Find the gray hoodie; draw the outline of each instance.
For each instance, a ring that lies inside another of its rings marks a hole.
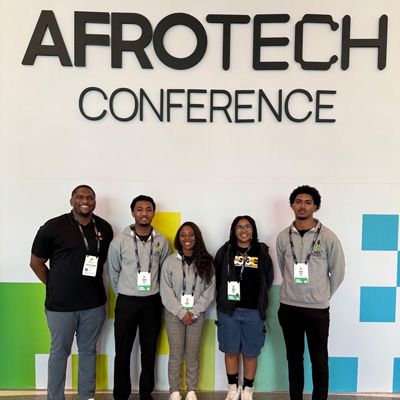
[[[284,230],[278,235],[276,244],[278,261],[283,280],[280,290],[280,302],[288,305],[309,308],[314,308],[321,309],[329,307],[329,301],[343,280],[345,271],[345,263],[344,254],[339,240],[333,232],[324,226],[322,227],[308,263],[309,279],[309,284],[294,284],[294,262],[289,237],[289,227]],[[304,262],[313,240],[319,221],[315,219],[317,225],[301,237],[297,230],[292,222],[292,234],[295,253],[299,263]]]
[[[177,252],[168,257],[163,265],[161,276],[160,291],[163,304],[167,310],[180,319],[184,317],[187,311],[181,304],[181,297],[183,290],[183,282],[182,259],[180,254]],[[196,282],[194,297],[194,306],[191,312],[197,316],[206,310],[214,299],[215,295],[215,274],[210,284],[208,284],[198,276]],[[195,274],[194,270],[195,266],[193,262],[189,267],[185,262],[184,266],[186,275],[186,290],[185,294],[191,294]]]
[[[127,227],[119,234],[112,241],[109,248],[107,260],[107,268],[108,278],[114,292],[130,296],[148,296],[153,295],[159,292],[159,277],[161,267],[170,253],[170,246],[165,236],[161,234],[153,228],[154,239],[153,242],[153,259],[151,269],[151,290],[144,292],[137,292],[137,276],[138,274],[133,233],[134,224]],[[137,242],[140,263],[142,272],[147,272],[149,269],[149,263],[151,243],[150,236],[144,245],[139,238]]]

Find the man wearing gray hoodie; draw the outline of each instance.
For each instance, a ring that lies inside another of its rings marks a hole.
[[[132,215],[135,220],[135,224],[126,227],[123,232],[116,236],[111,243],[108,254],[107,263],[108,277],[113,290],[117,295],[115,311],[115,341],[114,386],[113,395],[115,400],[128,400],[131,393],[130,366],[131,362],[131,352],[138,328],[141,354],[141,371],[139,385],[139,392],[140,400],[152,400],[152,392],[154,388],[154,372],[157,341],[161,325],[161,315],[162,305],[159,291],[160,271],[163,263],[170,253],[170,245],[165,237],[154,229],[151,224],[155,213],[155,202],[150,196],[140,195],[133,200],[131,204]]]
[[[339,240],[333,232],[321,224],[318,220],[313,218],[313,213],[320,208],[321,197],[316,188],[305,185],[294,190],[290,196],[290,205],[295,215],[295,221],[278,235],[276,247],[279,266],[282,276],[282,284],[280,290],[280,308],[278,312],[278,317],[283,332],[287,353],[289,376],[289,388],[291,400],[302,400],[304,385],[304,366],[303,362],[304,348],[304,334],[306,334],[312,367],[313,391],[312,400],[326,400],[328,396],[328,380],[329,376],[328,361],[329,307],[330,299],[344,279],[345,263],[343,251]]]

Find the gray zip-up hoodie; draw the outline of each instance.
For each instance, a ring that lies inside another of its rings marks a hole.
[[[323,225],[315,244],[308,264],[309,280],[309,284],[294,284],[294,262],[289,237],[289,227],[284,230],[278,235],[276,244],[278,261],[283,280],[280,290],[280,302],[288,305],[309,308],[314,308],[321,309],[329,307],[329,303],[330,299],[344,279],[345,267],[345,263],[344,254],[339,240],[333,232]],[[295,253],[299,263],[304,263],[318,227],[319,221],[315,219],[317,225],[302,236],[298,232],[292,222],[292,235]]]
[[[182,259],[180,254],[177,252],[168,257],[163,265],[161,276],[160,291],[163,304],[167,310],[180,319],[184,317],[187,311],[181,304],[181,296],[183,292],[183,282]],[[194,295],[194,306],[191,312],[197,316],[206,311],[209,306],[214,299],[215,295],[215,274],[210,284],[208,284],[198,276],[197,277]],[[186,262],[184,265],[186,277],[186,289],[185,294],[191,294],[193,284],[195,275],[195,265],[194,261],[189,267]]]
[[[151,269],[151,290],[144,292],[137,292],[137,277],[138,273],[135,250],[134,237],[134,225],[130,225],[114,238],[110,245],[107,260],[107,268],[108,278],[114,292],[130,296],[148,296],[153,295],[159,292],[159,280],[160,270],[164,262],[170,253],[170,246],[165,236],[161,234],[153,228],[153,233],[154,237],[153,244],[153,257]],[[137,241],[140,264],[142,272],[148,272],[149,268],[151,241],[151,236],[144,245],[139,238]]]

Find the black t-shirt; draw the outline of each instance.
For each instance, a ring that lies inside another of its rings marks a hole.
[[[303,237],[305,234],[307,232],[313,228],[308,228],[310,229],[301,230],[297,230],[301,237]]]
[[[46,295],[45,306],[48,311],[77,311],[95,308],[106,303],[106,295],[103,280],[103,266],[107,257],[108,248],[113,236],[111,225],[100,217],[94,215],[100,241],[100,250],[96,276],[94,277],[82,275],[86,252],[85,244],[72,212],[47,221],[39,230],[35,238],[32,248],[32,252],[36,257],[49,259],[50,266],[46,288]],[[90,255],[97,256],[97,241],[93,223],[91,222],[85,226],[81,225],[90,249]]]
[[[235,266],[236,280],[238,280],[244,261],[244,266],[242,278],[240,285],[241,298],[239,302],[236,302],[236,307],[251,309],[258,309],[258,299],[260,291],[260,284],[258,264],[259,252],[251,248],[247,255],[245,261],[243,256],[246,252],[247,249],[238,247],[233,261]]]

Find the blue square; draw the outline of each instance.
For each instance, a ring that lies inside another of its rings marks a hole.
[[[394,358],[394,363],[393,382],[393,393],[400,393],[400,358]]]
[[[360,298],[360,322],[395,322],[396,308],[396,287],[361,287]]]
[[[397,287],[400,287],[400,252],[398,252],[397,265]]]
[[[358,358],[354,357],[329,357],[329,391],[336,392],[357,392],[358,372]],[[304,364],[304,392],[313,392],[312,369],[307,342],[305,343]]]
[[[358,370],[358,357],[329,357],[329,391],[336,392],[357,392]]]
[[[362,250],[394,251],[398,251],[398,235],[399,215],[385,215],[363,214],[362,233]]]

